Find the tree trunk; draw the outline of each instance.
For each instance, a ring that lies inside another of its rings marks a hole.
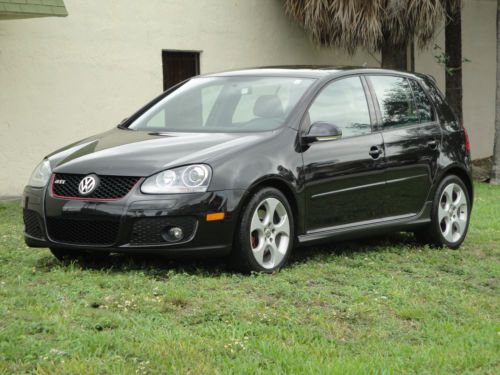
[[[447,57],[446,68],[446,97],[449,104],[458,116],[461,124],[463,121],[462,98],[462,47],[461,24],[461,9],[460,5],[456,5],[453,0],[446,0],[446,12],[449,18],[445,28],[445,52]]]
[[[382,56],[382,68],[390,69],[403,70],[407,70],[407,45],[394,45],[387,42],[382,46],[381,52]]]
[[[415,72],[415,42],[412,40],[409,44],[409,49],[408,54],[409,52],[408,63],[408,70],[411,72]]]
[[[490,182],[491,184],[500,185],[500,0],[498,0],[497,3],[497,55],[496,63],[497,65],[496,78],[496,105],[495,128],[494,148],[493,161],[493,165]]]

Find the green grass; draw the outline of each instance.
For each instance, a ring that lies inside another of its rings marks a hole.
[[[29,249],[23,243],[19,203],[0,204],[0,373],[74,374],[219,373],[249,374],[258,373],[471,373],[500,374],[500,305],[499,301],[500,209],[500,188],[482,184],[475,187],[477,195],[468,238],[459,251],[440,250],[417,246],[411,235],[400,234],[371,240],[340,243],[297,251],[289,267],[274,275],[242,275],[229,273],[220,262],[174,262],[152,257],[113,256],[108,262],[61,265],[44,249]]]

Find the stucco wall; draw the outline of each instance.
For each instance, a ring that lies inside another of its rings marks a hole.
[[[496,12],[497,2],[492,0],[466,0],[462,9],[462,57],[471,60],[463,64],[463,109],[464,125],[468,130],[470,138],[472,158],[476,159],[493,155],[494,123],[495,117],[496,63]],[[430,73],[436,78],[441,89],[445,91],[445,75],[444,68],[436,62],[434,55],[438,53],[432,50],[432,45],[426,50],[416,52],[415,71]],[[445,43],[443,26],[435,41],[444,51]]]
[[[284,16],[281,0],[151,0],[139,2],[135,0],[64,0],[70,15],[66,18],[53,18],[0,21],[0,153],[2,160],[0,167],[0,195],[19,195],[34,166],[49,152],[76,140],[112,127],[162,90],[161,49],[201,50],[201,73],[252,66],[282,64],[361,64],[378,65],[370,56],[360,54],[353,57],[337,52],[319,50],[313,47],[303,32]]]

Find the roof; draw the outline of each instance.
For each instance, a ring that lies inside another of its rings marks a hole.
[[[0,0],[0,20],[40,17],[48,17],[52,16],[63,17],[69,15],[64,4],[63,0]]]
[[[208,74],[205,76],[275,76],[309,78],[321,78],[334,75],[340,75],[344,73],[383,73],[415,76],[413,73],[401,71],[378,68],[354,66],[311,65],[294,65],[292,66],[278,66],[260,67],[223,72]]]

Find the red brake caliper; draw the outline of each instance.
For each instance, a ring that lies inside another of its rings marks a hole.
[[[253,234],[251,236],[251,244],[252,248],[256,248],[258,244],[258,239],[257,235]]]

